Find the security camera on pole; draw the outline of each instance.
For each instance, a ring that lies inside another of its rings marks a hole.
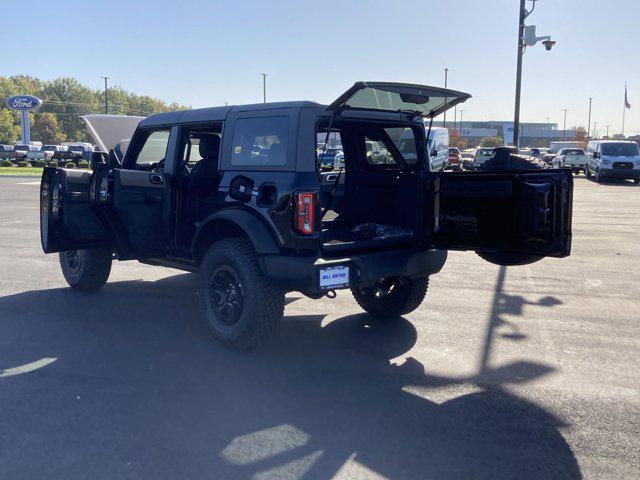
[[[21,112],[21,121],[22,143],[24,145],[30,145],[30,127],[28,115],[30,111],[35,110],[42,105],[42,101],[37,97],[29,95],[18,95],[7,98],[5,102],[8,108],[14,110]]]
[[[522,60],[526,47],[533,46],[541,41],[547,51],[551,50],[556,42],[552,40],[550,36],[546,36],[536,37],[536,25],[525,26],[524,21],[534,11],[537,0],[528,0],[532,2],[531,11],[525,8],[526,0],[520,0],[518,39],[517,60],[516,86],[515,107],[514,122],[513,141],[515,146],[519,147],[520,127],[520,102],[521,92]]]

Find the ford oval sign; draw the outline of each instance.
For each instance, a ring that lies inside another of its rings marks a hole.
[[[13,110],[26,111],[33,110],[38,108],[42,105],[42,101],[38,98],[34,96],[26,95],[16,95],[18,96],[13,96],[6,99],[6,103],[7,107]]]

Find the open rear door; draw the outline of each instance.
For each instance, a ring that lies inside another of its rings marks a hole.
[[[347,109],[370,110],[413,113],[428,118],[433,118],[456,105],[467,100],[471,95],[467,93],[436,87],[422,85],[386,82],[356,82],[354,85],[328,106],[327,110],[335,112]]]
[[[429,179],[432,183],[427,190],[432,192],[433,209],[434,215],[427,220],[433,247],[441,249],[482,251],[558,257],[568,256],[570,252],[573,179],[570,171],[558,170],[529,171],[516,172],[450,172],[430,175]]]

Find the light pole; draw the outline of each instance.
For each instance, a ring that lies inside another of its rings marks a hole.
[[[592,97],[589,97],[589,108],[588,119],[588,123],[587,140],[589,139],[590,135],[591,114],[592,101]]]
[[[611,126],[607,125],[606,126],[606,137],[609,138],[609,127]]]
[[[461,138],[462,134],[462,130],[463,126],[462,124],[463,112],[467,110],[462,109],[458,112],[460,112],[459,130],[459,135]]]
[[[453,130],[456,131],[457,115],[457,106],[458,105],[454,106],[454,119]]]
[[[563,109],[564,114],[563,129],[563,142],[566,138],[566,123],[567,111],[570,109]]]
[[[267,75],[268,74],[264,73],[259,74],[262,76],[263,84],[263,103],[266,103],[266,79]]]
[[[444,88],[447,88],[448,80],[448,73],[449,69],[445,67],[444,70]],[[446,111],[444,112],[443,121],[443,127],[446,127]]]
[[[593,134],[594,132],[594,139],[597,139],[597,132],[596,125],[597,127],[597,122],[594,121]]]
[[[107,82],[109,78],[110,77],[105,76],[102,76],[100,77],[104,79],[105,103],[105,114],[109,114],[108,103],[108,91]]]
[[[533,46],[541,40],[547,51],[551,50],[553,46],[556,42],[551,40],[550,36],[536,37],[536,29],[535,25],[525,26],[525,19],[534,11],[537,0],[528,0],[532,2],[532,10],[526,10],[525,5],[526,0],[520,0],[517,47],[517,62],[516,81],[515,104],[514,118],[513,141],[515,146],[518,147],[520,132],[520,111],[521,91],[522,69],[522,62],[524,51],[527,46]]]

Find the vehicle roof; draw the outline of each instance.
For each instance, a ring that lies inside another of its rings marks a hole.
[[[312,107],[327,107],[324,105],[310,101],[290,101],[286,102],[274,102],[242,105],[224,106],[203,108],[168,112],[151,115],[140,122],[139,126],[142,127],[179,124],[203,122],[220,121],[224,121],[230,112],[264,111],[264,110],[297,108]]]
[[[609,139],[611,140],[593,140],[588,143],[631,143],[636,144],[636,142],[631,140],[613,140]]]

